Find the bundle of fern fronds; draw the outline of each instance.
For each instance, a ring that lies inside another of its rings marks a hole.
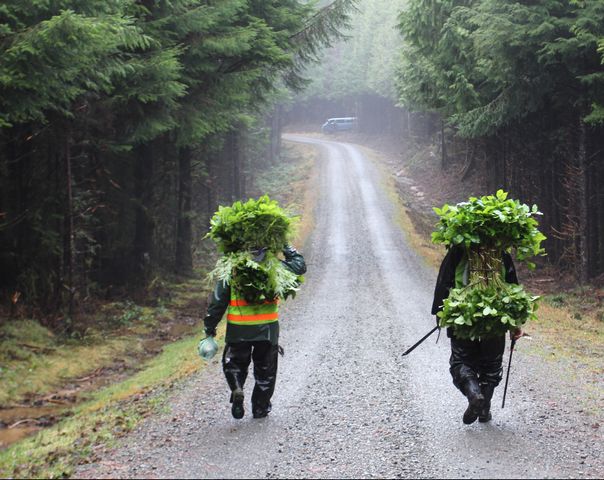
[[[266,248],[274,253],[278,253],[287,244],[294,234],[294,225],[297,219],[289,215],[275,200],[271,200],[268,195],[263,195],[258,200],[250,199],[246,202],[237,201],[231,206],[226,207],[221,206],[210,221],[211,228],[207,236],[215,241],[219,250],[223,253],[246,251],[261,248]]]
[[[296,218],[292,217],[273,200],[266,195],[256,200],[251,199],[244,203],[239,201],[228,207],[220,207],[211,220],[211,229],[207,236],[216,242],[219,250],[224,253],[209,276],[211,281],[224,281],[249,303],[260,303],[278,298],[285,299],[290,295],[294,295],[303,279],[286,268],[277,256],[293,235],[293,229]]]

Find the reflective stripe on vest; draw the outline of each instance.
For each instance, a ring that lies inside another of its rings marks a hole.
[[[278,321],[278,300],[264,302],[263,304],[251,304],[243,299],[237,298],[232,289],[230,302],[227,311],[227,322],[232,324],[243,325],[259,325],[271,323]]]

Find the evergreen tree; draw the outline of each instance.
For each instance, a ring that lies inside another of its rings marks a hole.
[[[8,0],[0,5],[0,265],[3,272],[0,287],[23,292],[25,299],[54,310],[67,305],[70,318],[78,300],[105,286],[144,285],[154,270],[191,271],[193,243],[213,206],[209,190],[220,189],[233,197],[243,194],[245,159],[239,134],[258,121],[282,84],[298,88],[304,84],[301,67],[315,57],[320,47],[338,35],[338,27],[346,22],[354,0],[336,0],[317,8],[314,2],[295,1],[225,0],[218,2],[202,0],[82,0],[32,1]],[[226,184],[214,185],[210,171],[228,180]],[[232,150],[230,155],[218,155],[222,144]],[[199,198],[206,196],[205,211],[200,211]]]

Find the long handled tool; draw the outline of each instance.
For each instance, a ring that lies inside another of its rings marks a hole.
[[[439,326],[436,326],[429,332],[411,347],[405,351],[402,355],[403,357],[411,352],[424,341],[437,330],[438,330]]]
[[[511,362],[515,344],[516,344],[516,339],[512,337],[510,349],[510,353],[507,370],[506,379],[504,389],[502,404],[502,409],[503,407],[504,409],[507,390],[510,371]]]

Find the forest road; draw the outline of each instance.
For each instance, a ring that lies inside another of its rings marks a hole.
[[[436,272],[411,251],[394,219],[397,208],[381,186],[380,170],[353,145],[287,134],[285,140],[314,144],[321,150],[319,196],[315,213],[316,228],[303,250],[308,266],[306,282],[296,298],[282,307],[280,344],[286,349],[280,365],[272,412],[266,419],[252,419],[249,402],[253,380],[249,378],[246,387],[246,416],[240,421],[231,418],[228,392],[218,357],[204,371],[179,385],[169,403],[170,411],[145,421],[97,463],[80,467],[75,477],[218,478],[368,478],[372,477],[521,478],[603,477],[601,410],[589,393],[582,393],[583,377],[575,368],[574,379],[565,374],[571,366],[547,360],[531,352],[530,341],[521,340],[515,353],[506,407],[500,408],[503,385],[496,389],[492,423],[463,425],[461,419],[466,400],[452,385],[448,370],[449,340],[443,335],[436,345],[436,334],[405,358],[400,354],[435,325],[430,310]]]

